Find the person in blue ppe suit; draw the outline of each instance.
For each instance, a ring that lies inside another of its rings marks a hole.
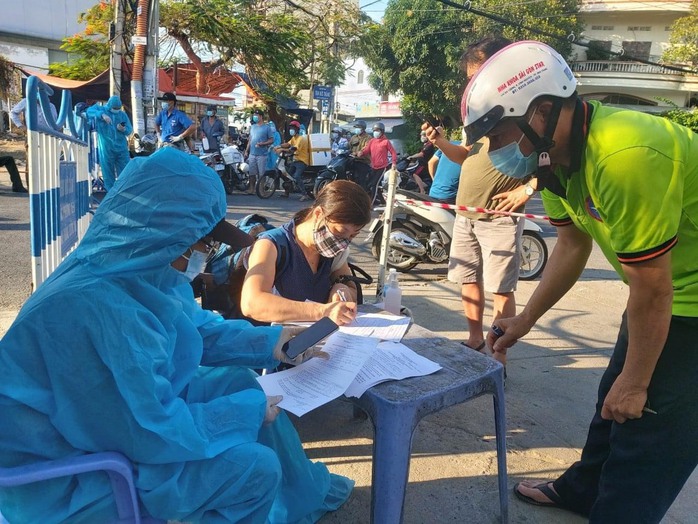
[[[308,460],[290,420],[276,405],[281,397],[265,397],[251,368],[268,368],[287,360],[280,346],[292,336],[285,327],[253,327],[245,321],[225,319],[198,306],[189,281],[201,270],[213,243],[220,240],[237,247],[250,244],[251,238],[224,220],[227,202],[220,178],[195,157],[167,147],[148,157],[134,158],[99,207],[81,243],[27,301],[0,344],[0,466],[12,466],[106,450],[121,452],[135,464],[137,492],[144,512],[154,518],[191,522],[310,523],[345,503],[354,481],[329,473],[325,465]],[[10,522],[114,522],[117,514],[107,475],[87,474],[28,486],[0,489],[0,510]]]
[[[105,188],[108,192],[113,186],[116,179],[128,164],[130,159],[127,138],[134,130],[127,114],[123,111],[122,102],[118,96],[112,95],[104,106],[93,105],[86,109],[87,116],[93,120],[97,134],[99,162],[101,169]]]
[[[276,168],[276,164],[279,155],[273,149],[277,147],[282,143],[282,138],[273,121],[269,121],[268,124],[273,132],[273,143],[269,150],[267,165],[267,171],[272,170],[272,171]]]

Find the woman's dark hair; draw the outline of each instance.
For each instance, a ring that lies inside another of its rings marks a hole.
[[[297,212],[294,218],[295,223],[300,223],[308,217],[314,207],[320,207],[329,221],[338,223],[364,227],[371,219],[371,199],[363,188],[354,182],[346,180],[337,180],[326,185],[319,194],[313,206]]]

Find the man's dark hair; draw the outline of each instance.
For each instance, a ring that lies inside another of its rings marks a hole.
[[[501,36],[491,36],[469,45],[461,56],[460,63],[460,68],[462,72],[466,74],[466,80],[468,66],[479,66],[497,52],[513,42]]]

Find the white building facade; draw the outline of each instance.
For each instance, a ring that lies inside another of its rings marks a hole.
[[[691,0],[642,2],[631,0],[582,0],[580,8],[585,27],[582,39],[593,43],[596,48],[624,53],[619,57],[606,57],[584,47],[576,46],[571,61],[572,68],[579,82],[578,92],[586,99],[597,99],[609,104],[637,109],[648,112],[661,112],[676,106],[681,108],[698,105],[698,76],[655,65],[634,61],[630,57],[638,58],[658,64],[664,51],[668,48],[672,25],[675,20],[690,13]]]

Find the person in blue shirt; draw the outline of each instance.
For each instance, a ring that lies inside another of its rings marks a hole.
[[[432,184],[429,191],[429,196],[442,202],[450,204],[454,204],[456,199],[458,188],[461,169],[461,165],[452,161],[442,153],[438,148],[428,163],[428,171],[433,180]],[[459,141],[451,141],[451,144],[459,145]]]
[[[294,334],[281,326],[254,327],[244,320],[224,320],[220,315],[200,309],[189,281],[200,272],[218,241],[240,248],[252,242],[252,238],[225,221],[227,199],[219,176],[195,157],[166,147],[147,157],[134,158],[99,206],[81,243],[31,295],[0,344],[0,465],[15,466],[103,451],[118,451],[134,463],[136,490],[144,513],[156,519],[206,523],[311,523],[346,502],[354,482],[329,472],[323,463],[309,461],[290,419],[277,406],[280,396],[266,398],[253,369],[274,367],[287,359],[280,347]],[[0,489],[0,511],[11,522],[116,522],[117,511],[107,474],[84,474],[21,487]]]
[[[162,109],[155,119],[155,125],[156,131],[160,139],[159,147],[172,146],[182,150],[186,150],[186,144],[185,139],[191,136],[195,133],[196,126],[188,116],[183,112],[176,108],[177,100],[175,95],[170,92],[166,92],[163,96],[158,98],[161,102]]]
[[[122,110],[122,102],[118,96],[112,95],[104,106],[98,105],[93,105],[86,109],[86,115],[93,120],[97,133],[99,162],[106,191],[111,190],[117,178],[126,166],[130,159],[127,137],[134,131],[129,116]]]
[[[249,130],[249,138],[245,152],[245,156],[249,164],[250,186],[248,191],[242,194],[254,195],[256,182],[266,171],[270,148],[269,146],[273,144],[275,139],[274,132],[265,121],[263,109],[255,108],[252,113],[251,117],[252,123]]]

